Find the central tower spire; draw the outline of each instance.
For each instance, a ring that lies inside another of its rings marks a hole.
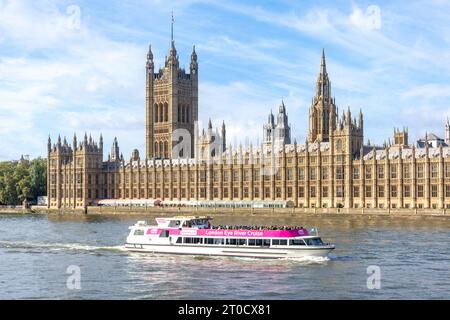
[[[174,18],[173,11],[172,9],[171,22],[171,44],[172,48],[174,45],[174,34],[173,30],[174,26]]]
[[[326,66],[325,53],[323,48],[322,53],[320,70],[316,84],[316,94],[312,101],[309,113],[309,129],[308,140],[311,144],[316,141],[322,142],[323,141],[328,141],[330,135],[335,128],[336,108],[334,101],[331,97],[331,84],[328,77]]]
[[[325,56],[324,47],[322,50],[322,55],[321,66],[320,73],[324,75],[327,73],[326,70],[326,65]]]

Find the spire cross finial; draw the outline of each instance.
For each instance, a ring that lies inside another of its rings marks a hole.
[[[173,34],[174,18],[173,11],[172,9],[171,22],[171,41],[173,45],[174,39]]]

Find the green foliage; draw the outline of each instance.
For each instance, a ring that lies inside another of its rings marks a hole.
[[[31,201],[35,201],[38,196],[43,196],[47,194],[47,163],[46,159],[38,158],[30,161],[26,160],[7,162],[0,162],[0,205],[21,205],[24,199]]]

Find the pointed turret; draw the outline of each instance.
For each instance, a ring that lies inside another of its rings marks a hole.
[[[223,120],[221,130],[222,146],[223,149],[222,152],[225,152],[226,148],[226,130],[225,123]]]
[[[446,121],[445,128],[445,143],[449,145],[450,145],[450,124],[448,116]]]
[[[350,106],[348,106],[347,113],[347,118],[346,116],[347,122],[347,124],[350,126],[352,120],[351,119],[351,115]]]
[[[149,48],[147,56],[147,66],[148,72],[152,72],[153,74],[154,69],[153,54],[151,49],[151,45],[149,45]]]
[[[51,150],[51,140],[50,133],[48,137],[48,142],[47,146],[48,148],[48,152],[52,151]]]
[[[309,111],[309,122],[308,141],[311,143],[317,140],[318,142],[329,141],[331,135],[336,128],[337,124],[336,122],[337,116],[336,118],[337,113],[335,104],[331,96],[331,84],[328,77],[324,50],[323,48],[322,53],[320,69],[316,83],[316,92]]]
[[[284,113],[286,112],[285,103],[284,105],[284,101],[282,98],[282,101],[279,107],[279,113]]]
[[[270,113],[268,117],[268,124],[269,124],[273,125],[274,123],[274,116],[272,112],[272,110],[270,110]]]
[[[117,137],[115,137],[113,143],[111,150],[111,160],[114,161],[118,161],[120,159],[119,152],[119,148],[118,144]]]
[[[101,150],[103,150],[103,138],[102,133],[100,133],[99,144],[100,151]]]
[[[323,47],[322,52],[321,64],[320,73],[324,75],[326,75],[327,74],[326,67],[325,54],[324,49]]]
[[[318,98],[322,97],[323,99],[324,100],[329,98],[330,94],[330,84],[326,68],[325,54],[323,48],[322,53],[320,71],[317,82],[317,87],[316,98]]]
[[[72,145],[73,145],[73,150],[75,151],[77,147],[77,140],[76,133],[74,133]]]
[[[153,61],[153,55],[151,47],[151,45],[149,45],[149,48],[147,56],[147,61]]]
[[[193,48],[191,56],[191,63],[197,62],[197,55],[195,49],[195,45],[193,45]]]
[[[359,116],[358,125],[361,130],[363,127],[363,116],[362,111],[360,108]]]
[[[178,59],[177,52],[175,47],[175,43],[173,33],[173,29],[174,21],[173,14],[172,12],[171,29],[171,45],[169,53],[169,56],[167,57],[167,61],[166,61],[169,66],[175,67],[175,69],[178,68]]]

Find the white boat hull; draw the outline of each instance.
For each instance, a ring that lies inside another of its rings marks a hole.
[[[214,246],[192,245],[170,245],[138,244],[126,243],[125,247],[128,251],[150,253],[178,254],[197,255],[220,256],[248,257],[255,258],[266,258],[275,259],[292,258],[315,257],[326,257],[334,248],[334,246],[306,246],[303,248],[288,249],[284,248],[242,247],[244,246]]]

